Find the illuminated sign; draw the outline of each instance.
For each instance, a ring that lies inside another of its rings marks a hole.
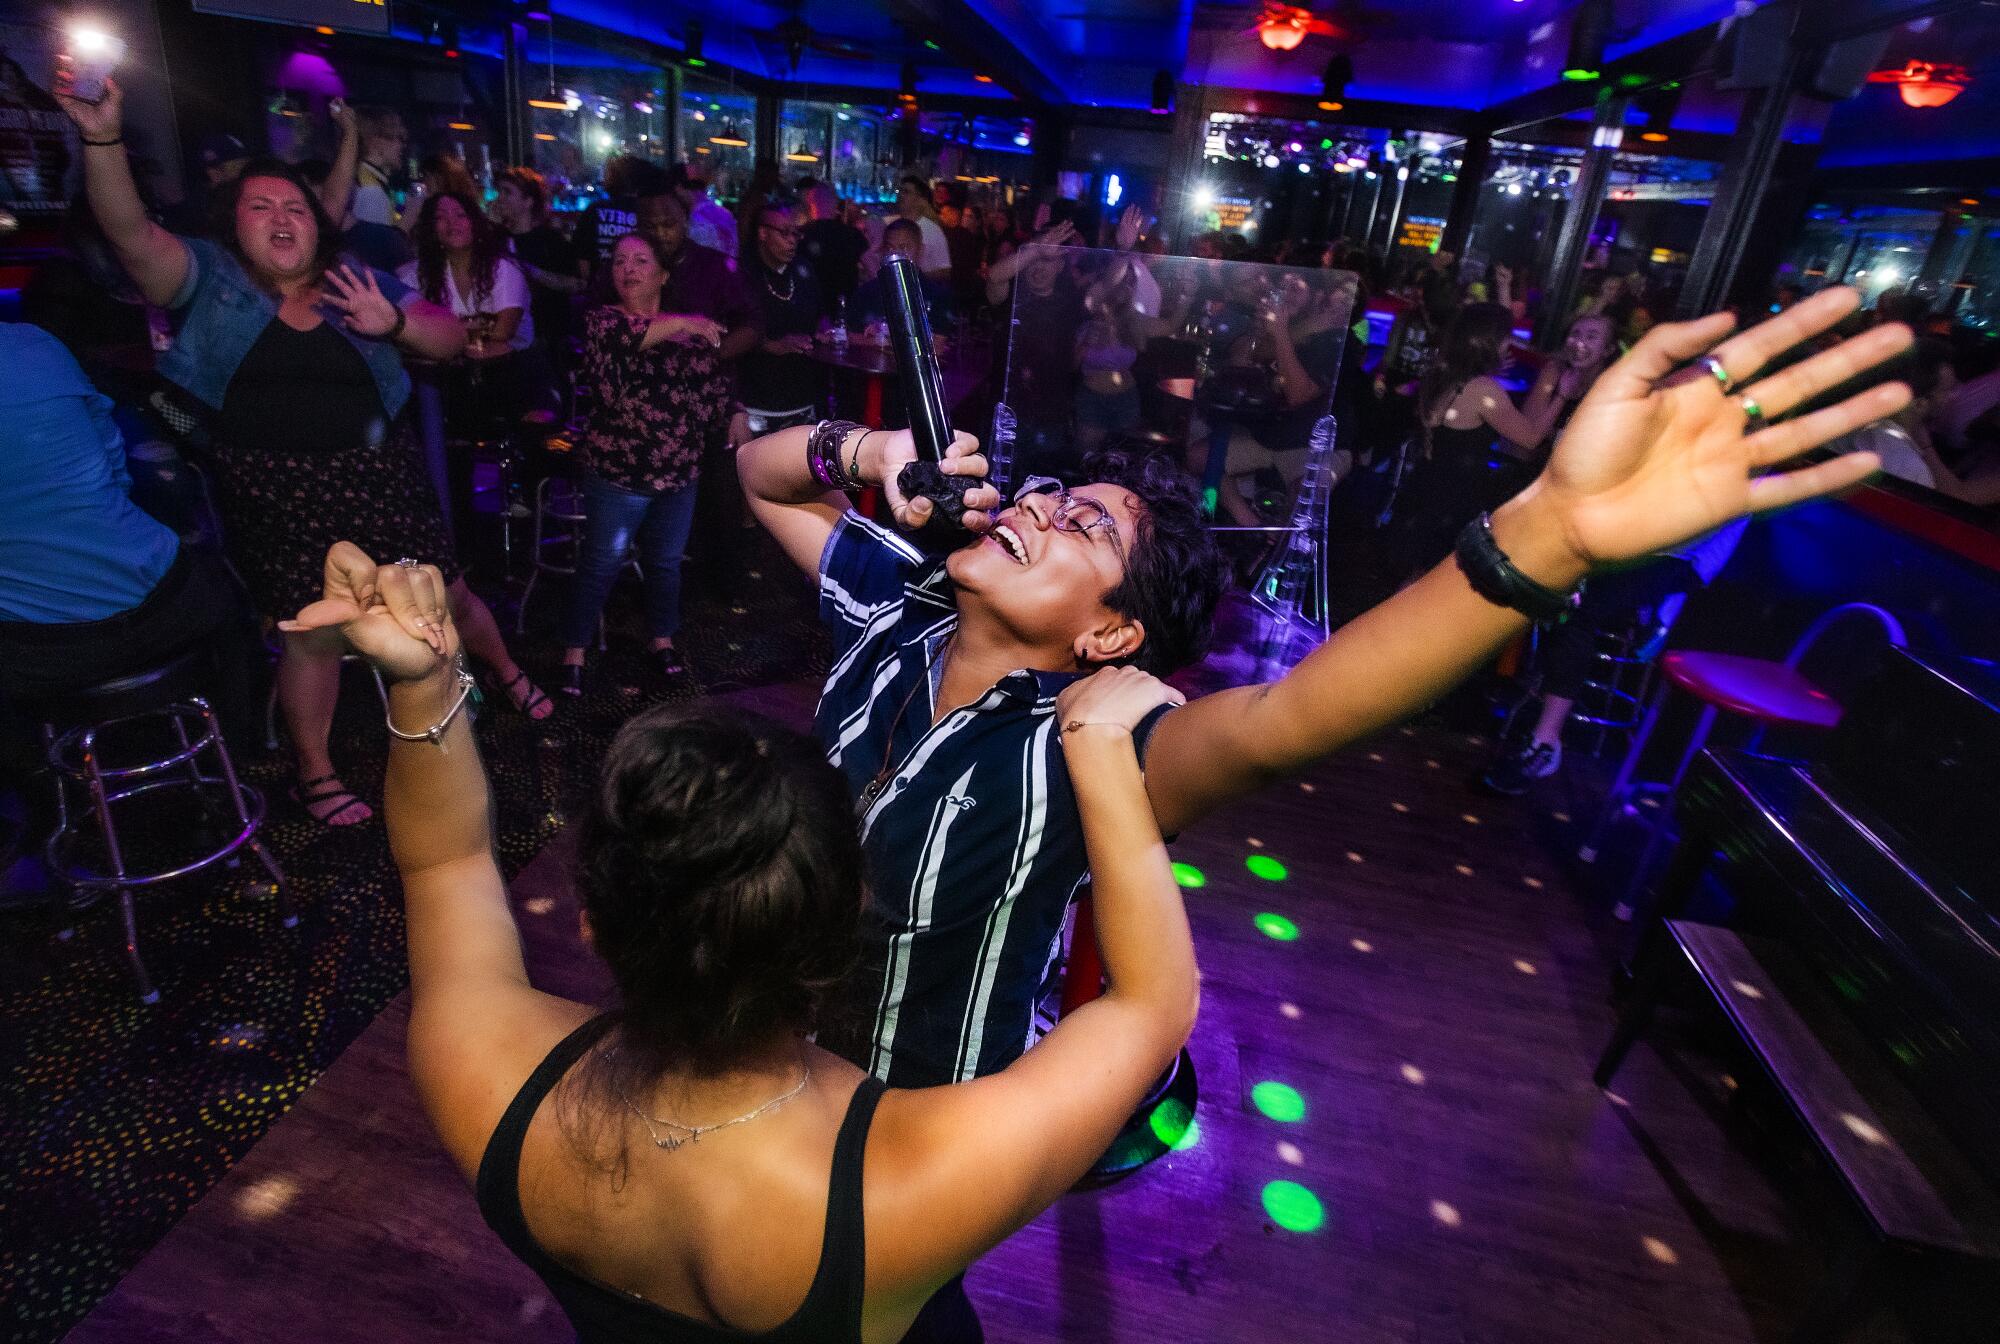
[[[1419,249],[1429,252],[1437,252],[1446,222],[1440,218],[1411,216],[1402,222],[1397,241],[1397,246]]]
[[[193,8],[200,12],[311,27],[323,27],[385,37],[391,32],[388,0],[193,0]]]
[[[1214,207],[1218,228],[1225,230],[1240,230],[1250,224],[1255,202],[1248,199],[1236,198],[1217,198]]]

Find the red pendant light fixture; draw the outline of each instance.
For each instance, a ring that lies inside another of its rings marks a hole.
[[[1264,6],[1255,26],[1259,39],[1266,48],[1278,51],[1296,50],[1309,35],[1341,37],[1342,31],[1329,21],[1315,17],[1308,8],[1271,1]]]
[[[1965,67],[1953,64],[1912,60],[1901,68],[1871,72],[1867,77],[1868,82],[1896,85],[1903,101],[1912,108],[1934,108],[1943,106],[1952,101],[1969,86],[1973,77]]]

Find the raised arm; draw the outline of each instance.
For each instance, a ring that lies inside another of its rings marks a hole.
[[[1477,399],[1480,417],[1495,433],[1523,450],[1534,450],[1548,437],[1563,406],[1559,398],[1530,396],[1526,411],[1517,408],[1505,388],[1492,378],[1475,379],[1468,389]]]
[[[343,100],[335,98],[329,108],[330,116],[340,132],[340,140],[332,166],[318,193],[323,206],[336,227],[346,228],[348,211],[356,191],[360,140],[357,115]]]
[[[122,92],[114,81],[107,79],[103,100],[94,104],[58,93],[55,97],[79,129],[83,144],[85,188],[93,213],[124,268],[148,303],[165,307],[180,290],[188,274],[189,256],[183,244],[148,218],[131,173],[123,141]]]
[[[812,426],[797,426],[750,441],[737,452],[737,470],[752,513],[803,572],[816,577],[827,541],[849,506],[847,495],[816,480],[807,459]],[[929,518],[931,506],[927,499],[907,500],[894,482],[903,465],[916,460],[915,446],[907,430],[893,432],[856,427],[845,435],[838,448],[841,470],[858,477],[857,485],[882,488],[898,524],[914,530]],[[943,469],[949,475],[984,476],[988,467],[975,439],[960,432],[946,451]],[[998,491],[987,485],[967,493],[966,523],[975,531],[991,526],[988,512],[1000,503]]]
[[[351,543],[341,542],[326,557],[324,597],[281,626],[290,633],[325,631],[370,660],[388,684],[388,722],[403,733],[419,734],[445,723],[435,741],[390,738],[384,813],[390,848],[403,883],[412,1003],[408,1047],[411,1076],[446,1146],[469,1178],[512,1088],[499,1082],[509,1070],[523,1078],[541,1053],[589,1010],[531,989],[505,887],[492,850],[490,796],[459,679],[460,647],[444,580],[434,566],[378,565]]]
[[[871,1143],[868,1208],[869,1282],[901,1285],[925,1295],[1042,1211],[1073,1184],[1104,1151],[1185,1042],[1196,1019],[1200,987],[1188,923],[1159,830],[1150,814],[1132,736],[1133,727],[1159,704],[1179,702],[1177,692],[1134,668],[1101,670],[1062,693],[1055,711],[1065,762],[1076,791],[1093,880],[1093,915],[1108,982],[1103,996],[1070,1013],[1021,1059],[999,1074],[958,1085],[889,1095],[875,1121],[881,1138]]]
[[[1880,467],[1874,455],[1861,452],[1790,472],[1771,469],[1908,403],[1907,387],[1885,383],[1827,409],[1757,430],[1741,405],[1742,388],[1727,396],[1707,370],[1675,371],[1710,351],[1737,384],[1746,384],[1775,356],[1839,323],[1859,302],[1853,290],[1830,290],[1724,342],[1732,323],[1728,314],[1658,327],[1596,381],[1537,483],[1493,515],[1494,539],[1520,570],[1549,588],[1568,589],[1593,566],[1633,560],[1696,536],[1743,514],[1775,508],[1852,486]],[[1476,594],[1454,561],[1448,560],[1411,586],[1343,627],[1279,682],[1212,694],[1162,719],[1148,745],[1148,788],[1160,826],[1171,834],[1219,805],[1396,722],[1441,695],[1526,628],[1525,618]],[[1886,325],[1774,374],[1748,389],[1766,416],[1777,418],[1908,346],[1908,329]]]
[[[1036,235],[1025,244],[993,264],[989,269],[986,285],[988,303],[999,305],[1006,302],[1014,278],[1030,259],[1030,248],[1038,246],[1057,246],[1077,242],[1078,238],[1074,225],[1066,221]]]

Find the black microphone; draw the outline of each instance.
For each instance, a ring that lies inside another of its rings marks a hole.
[[[946,449],[953,439],[944,399],[942,380],[930,329],[921,274],[915,261],[900,255],[890,255],[883,264],[890,341],[899,372],[911,435],[919,459],[902,467],[896,482],[906,498],[928,497],[933,503],[935,525],[963,529],[964,494],[982,483],[976,477],[948,475],[940,468]]]

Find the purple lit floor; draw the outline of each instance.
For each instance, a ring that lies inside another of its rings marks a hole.
[[[1589,1067],[1608,1030],[1609,937],[1597,908],[1553,857],[1571,850],[1590,791],[1566,779],[1517,804],[1477,796],[1464,785],[1485,749],[1462,734],[1426,728],[1396,731],[1190,830],[1175,852],[1207,880],[1187,894],[1205,977],[1204,1010],[1192,1044],[1201,1082],[1193,1144],[1109,1190],[1068,1197],[972,1271],[969,1287],[993,1341],[1621,1341],[1745,1341],[1779,1338],[1808,1280],[1798,1220],[1714,1121],[1715,1067],[1692,1065],[1677,1076],[1649,1046],[1634,1052],[1612,1101],[1589,1084]],[[556,1341],[571,1338],[552,1301],[481,1226],[470,1195],[434,1145],[401,1066],[407,997],[400,997],[69,1338],[73,1341]],[[560,993],[590,994],[594,974],[577,941],[558,838],[512,887],[537,982]],[[1287,1231],[1265,1209],[1270,1185],[1294,1181],[1318,1201],[1320,1225]],[[1285,1123],[1259,1113],[1251,1090],[1261,1081],[1287,1084],[1304,1100],[1303,1118]],[[770,712],[803,716],[812,688],[798,684],[739,696]],[[1290,942],[1260,932],[1259,914],[1279,914],[1298,928]],[[1279,860],[1288,876],[1265,881],[1245,868],[1256,853]]]

